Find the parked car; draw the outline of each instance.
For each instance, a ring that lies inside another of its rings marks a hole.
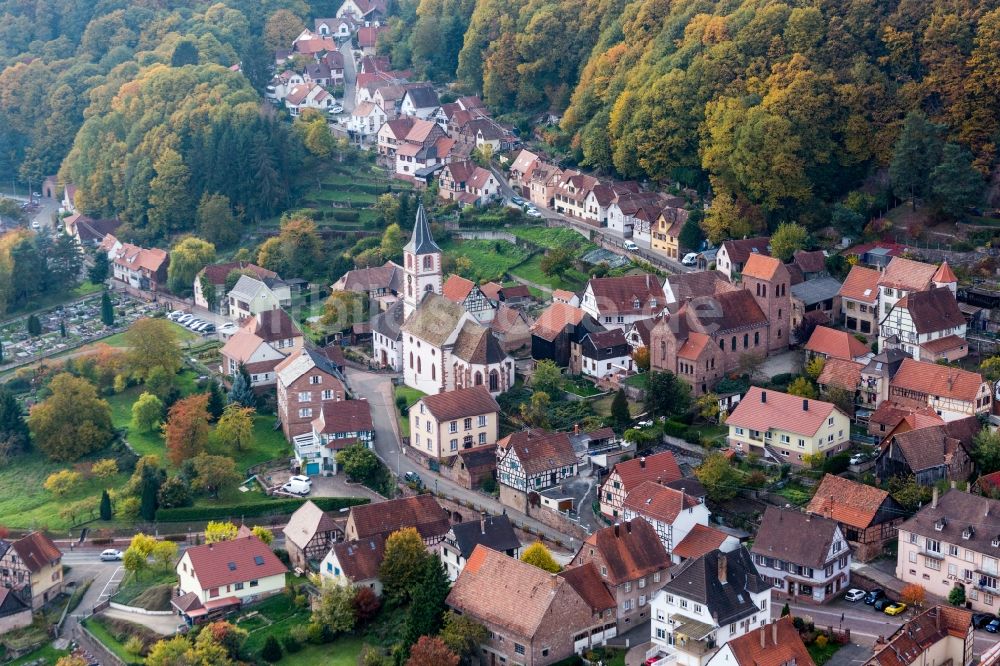
[[[40,227],[39,221],[35,220],[36,221],[32,221],[31,225],[32,229],[38,230]]]
[[[167,315],[167,319],[172,321],[176,321],[180,317],[186,313],[180,310],[176,310],[171,312]]]
[[[867,593],[864,600],[865,604],[869,605],[873,605],[879,600],[885,598],[886,594],[885,594],[884,590],[876,588],[872,590]]]
[[[850,602],[856,602],[864,599],[866,593],[862,589],[852,588],[844,595],[844,599]]]
[[[329,108],[328,114],[334,115],[342,113],[344,110],[342,106],[337,104]]]
[[[188,313],[184,313],[174,320],[177,324],[184,325],[191,321],[195,318],[193,314]]]
[[[639,247],[631,240],[625,240],[623,243],[623,248],[628,251],[638,251]]]
[[[868,460],[868,454],[864,452],[860,452],[851,456],[849,463],[852,465],[857,465],[863,463]]]
[[[883,611],[887,615],[894,616],[900,614],[906,610],[907,604],[899,602],[894,602],[896,603],[891,603],[886,606]]]
[[[986,632],[993,633],[1000,633],[1000,619],[994,619],[984,627]]]
[[[297,495],[304,496],[308,495],[311,489],[311,484],[307,484],[300,481],[291,480],[281,486],[281,490],[284,492]]]
[[[997,620],[997,617],[988,613],[975,613],[972,617],[972,623],[975,629],[983,629],[992,622]]]
[[[404,481],[407,483],[413,484],[419,487],[423,487],[423,483],[421,478],[416,472],[410,471],[404,474]]]
[[[538,210],[533,208],[528,208],[525,213],[528,217],[537,218],[541,218],[542,214]]]
[[[694,266],[697,264],[697,260],[698,254],[693,252],[691,253],[687,253],[682,259],[681,263],[686,266]]]
[[[290,478],[290,482],[299,482],[307,484],[311,487],[312,480],[309,476],[305,475],[295,475]]]
[[[519,196],[513,196],[510,201],[519,206],[523,206],[527,203],[526,200]]]
[[[651,420],[645,420],[637,422],[636,426],[640,428],[644,428],[653,426],[653,421]]]
[[[205,323],[207,323],[200,319],[194,319],[186,323],[186,327],[192,330],[196,330],[197,327]]]
[[[886,608],[894,604],[889,598],[883,597],[874,602],[873,607],[876,611],[884,612]]]
[[[123,557],[122,551],[114,549],[106,549],[100,553],[100,561],[121,561]]]

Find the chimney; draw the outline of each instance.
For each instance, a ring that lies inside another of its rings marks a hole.
[[[725,554],[720,552],[717,558],[718,568],[718,577],[720,582],[724,584],[727,583],[727,558]]]
[[[662,476],[657,476],[656,481],[657,484],[662,485]]]
[[[615,523],[614,528],[614,533],[616,538],[620,536],[620,525],[619,523]]]
[[[762,649],[766,647],[766,631],[764,627],[761,627],[760,632],[760,645]]]
[[[208,545],[209,550],[213,550],[213,545],[214,545],[211,541]]]
[[[778,643],[778,627],[776,621],[772,621],[771,625],[772,631],[772,642],[776,647]]]
[[[766,403],[767,396],[766,391],[761,391],[761,401],[762,403]]]
[[[809,407],[809,403],[808,399],[803,399],[802,404],[803,411],[808,411]]]
[[[645,457],[641,457],[639,458],[640,468],[645,468],[645,466],[646,461]]]
[[[931,504],[932,508],[936,508],[938,503],[939,495],[938,487],[934,486],[932,493],[932,502]]]
[[[578,424],[574,424],[574,435],[578,435],[580,430],[579,424],[577,423]]]
[[[481,513],[481,534],[485,535],[485,534],[486,519],[487,515],[485,511]]]

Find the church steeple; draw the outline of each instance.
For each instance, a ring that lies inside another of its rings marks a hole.
[[[404,248],[405,275],[404,296],[404,317],[408,317],[415,310],[427,292],[442,293],[442,249],[433,241],[423,204],[418,207],[413,233],[410,240]]]

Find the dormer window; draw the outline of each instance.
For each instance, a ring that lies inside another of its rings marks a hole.
[[[1000,547],[1000,535],[998,535],[991,541],[991,545],[994,547]]]
[[[635,309],[639,309],[641,304],[639,300],[640,299],[634,299],[633,302],[633,308]]]
[[[962,538],[967,540],[972,538],[975,534],[974,527],[968,526],[963,530],[962,534]]]
[[[936,531],[942,531],[947,524],[946,518],[943,517],[936,521],[934,525]]]

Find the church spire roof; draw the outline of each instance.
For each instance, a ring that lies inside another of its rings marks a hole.
[[[440,248],[434,241],[432,237],[423,204],[421,203],[418,208],[413,233],[410,240],[403,250],[416,255],[420,255],[443,252]]]
[[[956,276],[948,264],[946,259],[940,266],[932,279],[932,282],[940,284],[946,284],[958,281]]]

